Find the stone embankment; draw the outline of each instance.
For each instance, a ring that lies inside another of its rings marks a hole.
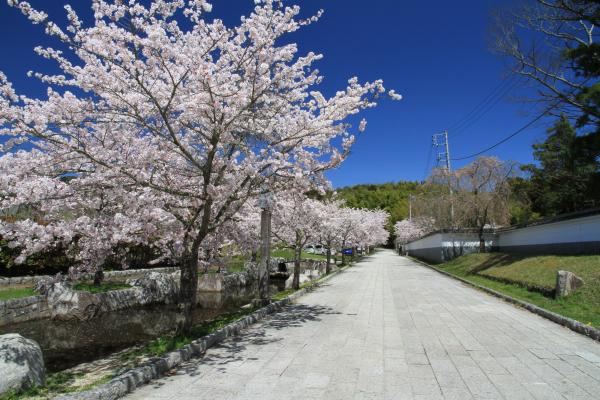
[[[94,293],[74,290],[71,284],[67,282],[58,282],[40,286],[46,286],[40,295],[0,301],[0,326],[48,318],[70,320],[68,319],[88,320],[99,314],[108,312],[154,304],[168,304],[174,302],[179,291],[179,272],[166,273],[155,270],[140,270],[127,274],[121,274],[121,283],[124,276],[136,276],[125,281],[133,287],[129,289],[115,290],[103,293]],[[230,291],[247,286],[254,282],[254,273],[252,268],[244,272],[231,274],[218,273],[212,274],[203,274],[199,279],[199,292],[213,292]],[[41,278],[36,281],[41,283]]]
[[[104,273],[104,281],[106,282],[115,283],[124,282],[128,279],[142,278],[144,274],[150,271],[164,273],[172,273],[179,269],[175,267],[163,267],[165,268],[145,269],[134,269],[128,270],[106,271]],[[52,279],[52,276],[46,275],[37,275],[33,276],[3,277],[0,277],[0,288],[5,287],[34,287],[41,281]],[[83,282],[91,282],[94,278],[93,274],[88,274],[79,279]]]
[[[99,314],[119,310],[153,304],[168,304],[174,301],[179,289],[179,273],[176,268],[160,268],[149,270],[130,270],[105,272],[105,282],[125,282],[131,285],[130,289],[116,290],[103,293],[93,293],[73,290],[72,285],[66,282],[50,283],[41,295],[0,301],[0,326],[47,318],[88,320]],[[198,292],[229,292],[246,287],[255,282],[256,272],[256,265],[248,264],[242,273],[211,273],[203,274],[199,277]],[[318,278],[325,273],[325,261],[303,260],[301,264],[301,283]],[[43,286],[40,282],[49,281],[49,276],[31,276],[30,277],[0,278],[0,286]],[[271,260],[269,267],[270,273],[280,273],[287,278],[293,274],[293,262],[276,258]]]

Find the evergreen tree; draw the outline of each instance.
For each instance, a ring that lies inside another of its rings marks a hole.
[[[530,198],[533,210],[547,216],[576,211],[596,205],[600,205],[600,165],[593,149],[588,142],[594,136],[577,136],[575,129],[571,125],[567,117],[563,115],[552,128],[548,130],[548,138],[542,143],[534,145],[534,158],[539,162],[539,166],[527,165],[522,168],[531,174]]]

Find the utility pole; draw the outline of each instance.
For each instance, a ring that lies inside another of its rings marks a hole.
[[[412,203],[413,195],[411,194],[409,194],[409,221],[412,221]]]
[[[445,163],[444,169],[448,178],[448,183],[450,198],[450,205],[451,207],[450,212],[451,222],[453,225],[454,217],[453,190],[449,180],[451,171],[450,155],[448,135],[448,131],[444,131],[444,132],[432,135],[433,146],[437,148],[441,148],[441,151],[437,149],[437,165],[439,166],[441,161],[444,161]]]

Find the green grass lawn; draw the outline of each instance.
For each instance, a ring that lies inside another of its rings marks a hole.
[[[276,257],[280,258],[291,259],[290,260],[294,258],[294,253],[293,249],[289,248],[284,248],[280,249],[275,249],[271,251],[271,257]],[[302,251],[301,255],[301,259],[320,260],[326,260],[326,256],[322,255],[313,254]]]
[[[131,286],[127,284],[119,283],[108,283],[103,283],[98,286],[91,284],[84,283],[80,283],[73,285],[73,290],[83,291],[87,291],[93,293],[102,293],[114,290],[119,290],[131,288]]]
[[[0,289],[0,301],[3,300],[13,299],[34,296],[37,294],[32,288],[28,287],[22,288],[12,288]]]
[[[436,267],[454,275],[459,276],[472,282],[498,291],[600,329],[600,256],[545,256],[529,257],[517,256],[500,253],[487,253],[485,254],[471,254],[460,257]],[[578,291],[564,298],[558,299],[549,298],[539,293],[530,291],[521,285],[496,282],[493,278],[507,279],[525,285],[530,284],[552,289],[556,281],[556,272],[561,269],[568,270],[583,278],[585,283]]]

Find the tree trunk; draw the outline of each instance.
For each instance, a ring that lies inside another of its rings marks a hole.
[[[104,269],[100,268],[98,269],[97,269],[94,275],[93,284],[95,286],[100,286],[102,283],[104,279],[104,275],[103,270]]]
[[[182,318],[178,325],[177,330],[177,334],[190,334],[193,323],[192,319],[193,311],[196,305],[197,301],[198,275],[198,245],[194,244],[189,250],[186,250],[182,257],[180,268],[181,273],[180,282],[180,289],[178,305]]]
[[[342,249],[341,247],[342,253],[342,261],[341,265],[344,266],[346,265],[346,261],[345,254],[344,249],[345,251],[345,241],[343,241],[342,244]]]
[[[299,242],[298,240],[297,240],[295,248],[294,259],[294,271],[293,276],[292,287],[296,290],[300,288],[300,264],[302,247]]]
[[[482,229],[479,233],[479,252],[481,253],[485,253],[486,251],[485,244],[485,240],[483,232],[483,230]]]
[[[326,274],[330,274],[331,272],[331,241],[329,241],[328,243],[327,241],[327,246],[326,255],[327,259],[326,264]]]

